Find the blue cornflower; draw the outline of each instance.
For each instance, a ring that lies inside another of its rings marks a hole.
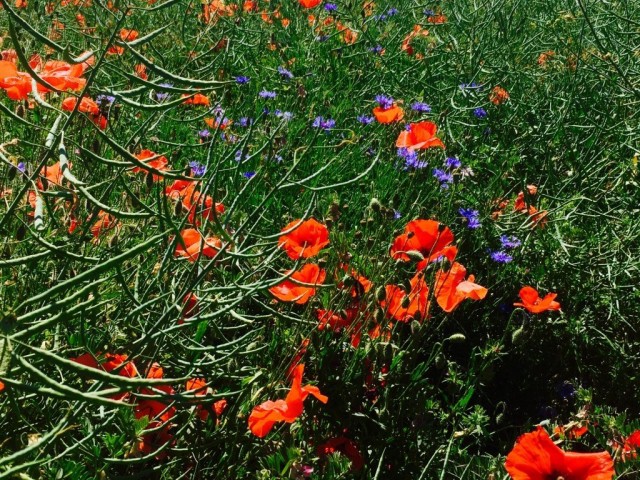
[[[238,121],[238,125],[242,127],[247,127],[253,124],[253,119],[252,119],[248,117],[241,117]]]
[[[281,66],[278,66],[277,70],[284,79],[293,79],[294,77],[293,73]]]
[[[326,3],[324,7],[326,11],[332,12],[337,10],[338,8],[338,6],[336,4],[332,3]]]
[[[357,121],[364,125],[368,125],[372,123],[375,119],[373,116],[361,115],[357,117]]]
[[[285,111],[284,112],[278,109],[274,110],[274,115],[279,118],[282,118],[283,120],[288,121],[292,119],[294,115],[291,112]]]
[[[390,8],[387,12],[387,16],[391,17],[392,16],[397,15],[399,12],[397,8]]]
[[[394,209],[394,219],[396,219],[396,220],[402,217],[401,211],[400,213],[399,211]]]
[[[462,165],[460,160],[456,157],[447,157],[445,161],[445,166],[451,169],[453,169],[460,168]]]
[[[425,9],[423,12],[423,13],[426,17],[430,17],[435,15],[435,11],[431,9]]]
[[[440,182],[440,187],[446,190],[451,182],[452,184],[454,179],[452,174],[448,172],[441,169],[433,169],[432,173],[435,178]]]
[[[465,208],[459,208],[459,214],[467,220],[467,227],[471,229],[476,229],[482,226],[479,220],[479,212],[476,210]]]
[[[429,164],[425,161],[420,161],[418,156],[418,152],[414,150],[410,150],[403,147],[398,149],[397,153],[399,157],[403,158],[405,165],[405,170],[410,169],[419,169],[426,168]]]
[[[264,99],[275,99],[277,95],[276,92],[264,90],[263,89],[260,93],[259,91],[259,96]]]
[[[256,174],[256,172],[252,171],[247,172],[243,173],[243,176],[248,179],[249,179],[253,178]]]
[[[430,105],[427,104],[422,102],[416,102],[411,105],[412,110],[422,113],[430,113],[431,109]]]
[[[103,94],[96,96],[96,103],[102,107],[107,107],[111,106],[114,102],[116,97],[108,95],[104,94]]]
[[[460,84],[459,88],[463,91],[468,90],[478,89],[482,89],[482,85],[475,83],[477,82],[472,82],[470,83],[464,83]]]
[[[384,49],[381,45],[377,45],[377,46],[371,48],[368,50],[376,54],[381,54],[384,50]]]
[[[324,42],[328,40],[329,38],[329,36],[327,35],[320,35],[322,36],[317,36],[316,35],[315,40],[319,42]]]
[[[393,107],[394,102],[394,98],[384,95],[376,95],[375,100],[380,106],[381,108],[385,110],[390,108]]]
[[[240,163],[248,159],[249,157],[248,153],[243,155],[243,154],[242,150],[237,150],[234,157],[236,162]]]
[[[168,98],[170,94],[166,92],[156,92],[155,95],[156,99],[161,102],[166,100]],[[173,84],[169,83],[160,83],[162,84],[158,84],[158,86],[163,87],[173,87]]]
[[[19,162],[16,168],[22,173],[25,173],[26,169],[24,162]]]
[[[501,244],[504,249],[513,249],[519,247],[521,244],[521,242],[517,237],[513,236],[509,237],[506,235],[501,235],[500,240]]]
[[[326,131],[328,131],[334,128],[336,124],[335,120],[329,118],[327,119],[323,119],[325,118],[321,116],[317,116],[314,120],[312,124],[312,127],[316,128],[320,128]]]
[[[196,161],[193,161],[189,163],[189,167],[191,168],[191,174],[196,177],[202,177],[206,172],[206,166]]]
[[[382,15],[378,15],[374,16],[374,19],[378,21],[386,21],[388,17],[387,16],[386,14],[380,14]]]
[[[513,257],[507,253],[503,251],[495,251],[490,254],[491,259],[496,262],[499,263],[510,263],[513,259]]]
[[[476,118],[483,119],[487,117],[487,113],[485,109],[481,107],[477,107],[479,108],[474,109],[473,113]]]
[[[250,78],[246,76],[236,76],[235,79],[236,83],[242,85],[248,84],[250,82]]]
[[[210,136],[211,135],[209,130],[205,129],[204,130],[198,131],[198,136],[203,140],[209,138]]]

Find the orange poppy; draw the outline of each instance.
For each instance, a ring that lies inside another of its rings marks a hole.
[[[328,397],[322,394],[317,386],[301,385],[304,368],[304,364],[300,364],[295,369],[293,373],[293,380],[291,388],[289,392],[284,400],[267,401],[255,407],[250,414],[248,421],[248,425],[252,433],[260,438],[265,437],[277,422],[293,423],[303,412],[304,407],[303,403],[307,396],[311,394],[323,403],[327,403]]]
[[[148,80],[148,75],[146,70],[146,66],[143,64],[138,64],[134,66],[135,75],[144,80]]]
[[[330,439],[317,447],[316,451],[318,456],[323,457],[338,452],[346,456],[351,462],[351,470],[356,471],[361,470],[364,465],[364,459],[356,443],[344,436],[338,436]]]
[[[208,106],[210,105],[210,101],[208,97],[202,94],[198,93],[192,96],[188,94],[183,94],[181,98],[186,98],[183,104],[188,105],[192,105],[196,106],[199,105]]]
[[[559,448],[551,439],[546,431],[540,425],[535,431],[522,435],[506,458],[505,468],[513,480],[545,480],[561,478],[569,480],[611,480],[615,473],[612,459],[608,452],[582,453],[566,452]]]
[[[249,12],[253,12],[257,11],[257,2],[253,0],[245,0],[243,4],[243,12],[247,13]]]
[[[126,42],[130,42],[136,40],[139,36],[139,32],[135,30],[125,29],[121,29],[119,35],[122,41]]]
[[[446,23],[447,19],[448,18],[444,15],[441,14],[435,15],[428,17],[427,22],[433,24],[442,24]]]
[[[281,232],[288,232],[279,237],[278,246],[286,251],[287,255],[292,259],[309,258],[318,254],[322,248],[329,244],[329,233],[326,226],[312,218],[305,221],[295,220],[286,225]]]
[[[200,403],[196,405],[196,414],[202,421],[206,421],[210,414],[213,406],[213,412],[215,412],[216,417],[220,417],[224,411],[227,405],[227,401],[224,398],[210,405],[204,405]],[[192,393],[198,397],[203,397],[212,394],[213,390],[206,385],[206,380],[202,378],[193,378],[186,382],[185,387],[186,393]]]
[[[620,454],[620,457],[623,462],[629,459],[637,459],[637,452],[640,448],[640,430],[634,430],[627,438],[622,437],[621,443],[613,442],[613,445]]]
[[[175,200],[181,200],[184,206],[189,213],[189,221],[194,224],[199,224],[195,215],[200,214],[204,218],[210,219],[213,218],[213,209],[217,214],[221,214],[225,212],[225,206],[221,203],[214,202],[212,198],[207,195],[203,196],[200,192],[195,190],[196,186],[195,182],[186,180],[174,180],[173,184],[165,188],[165,194]]]
[[[84,113],[89,113],[94,115],[98,115],[100,111],[99,107],[95,101],[87,97],[83,97],[80,101],[80,105],[77,110]],[[63,100],[62,105],[62,109],[66,111],[73,111],[75,108],[78,100],[74,97],[70,97]]]
[[[428,36],[429,34],[428,30],[424,29],[419,25],[414,25],[413,29],[403,40],[401,47],[401,51],[405,52],[410,56],[414,54],[414,49],[411,44],[414,38]]]
[[[434,288],[437,302],[445,312],[452,312],[464,299],[481,300],[486,296],[488,290],[486,288],[474,283],[475,276],[471,275],[465,281],[466,273],[466,267],[455,261],[448,272],[441,270],[436,273]]]
[[[411,259],[407,253],[413,251],[419,252],[424,258],[417,265],[418,270],[424,269],[429,262],[445,255],[452,262],[457,252],[456,248],[449,245],[454,241],[454,236],[450,229],[439,222],[432,220],[425,220],[419,219],[408,222],[404,233],[395,238],[390,250],[391,258],[407,261]]]
[[[204,120],[205,122],[210,128],[223,130],[230,126],[233,122],[225,117],[221,121],[217,119],[208,117],[205,117]]]
[[[499,105],[507,101],[510,97],[507,91],[503,88],[499,86],[495,86],[492,90],[489,96],[489,100],[495,105]]]
[[[434,147],[445,148],[445,146],[441,140],[435,136],[437,131],[437,125],[429,120],[416,123],[410,123],[408,129],[401,132],[398,137],[396,143],[396,148],[406,148],[410,150],[425,149]]]
[[[117,370],[117,374],[123,377],[133,378],[139,376],[138,371],[134,363],[128,360],[128,355],[105,353],[104,357],[99,351],[95,356],[89,353],[82,354],[78,357],[72,358],[70,360],[88,367],[95,369],[100,369],[110,373]],[[129,395],[127,391],[111,396],[111,398],[117,400],[121,400]]]
[[[313,8],[321,4],[323,0],[299,0],[299,3],[302,7],[307,8]]]
[[[548,293],[544,298],[540,298],[537,290],[530,286],[523,286],[519,292],[522,303],[518,302],[514,303],[514,306],[522,307],[532,313],[540,313],[549,310],[551,311],[556,310],[560,310],[561,307],[559,303],[554,300],[558,295],[554,293]]]
[[[16,101],[25,100],[32,89],[31,77],[27,74],[18,71],[16,66],[12,61],[2,60],[0,63],[0,88],[5,90],[9,98]]]
[[[269,292],[282,302],[294,302],[297,304],[305,304],[316,292],[315,285],[319,285],[324,283],[327,273],[316,264],[306,264],[300,270],[293,273],[290,277],[279,284],[269,289]],[[305,283],[310,285],[301,285],[295,282]],[[289,270],[284,275],[288,275],[293,271]]]
[[[378,122],[383,124],[387,124],[401,121],[404,117],[404,113],[403,109],[395,105],[390,108],[384,109],[379,106],[373,109],[373,113]]]
[[[80,76],[82,76],[91,63],[89,60],[86,62],[72,65],[62,61],[54,60],[49,60],[44,65],[39,73],[40,77],[46,82],[58,90],[65,91],[69,89],[76,91],[82,90],[86,84],[86,80]],[[40,93],[47,93],[49,89],[37,83],[37,88]],[[36,65],[35,69],[39,70]]]
[[[220,239],[214,236],[204,238],[197,229],[185,229],[180,234],[184,244],[178,242],[174,251],[175,256],[181,256],[186,258],[191,262],[195,262],[199,257],[201,253],[209,258],[213,258],[222,246],[222,243]]]
[[[380,302],[381,306],[385,310],[387,317],[403,322],[407,322],[419,315],[419,319],[425,319],[428,314],[429,303],[428,299],[429,293],[429,289],[426,283],[422,272],[417,272],[410,281],[411,290],[407,293],[402,287],[395,285],[387,285],[385,288],[385,300]]]
[[[144,149],[139,153],[135,155],[136,158],[147,165],[155,169],[160,171],[164,171],[168,170],[168,161],[166,157],[155,153],[147,149]],[[136,166],[132,171],[133,173],[137,173],[141,172],[146,173],[148,171],[141,167]],[[163,176],[153,173],[153,181],[157,181]]]
[[[96,241],[103,232],[113,228],[118,224],[117,219],[113,216],[106,212],[100,211],[97,216],[98,219],[91,228],[91,233]]]

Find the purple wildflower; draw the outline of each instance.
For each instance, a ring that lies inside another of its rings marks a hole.
[[[324,7],[325,10],[331,12],[335,11],[339,8],[338,7],[336,4],[332,3],[326,3]]]
[[[425,9],[423,12],[423,13],[426,17],[430,17],[435,15],[435,11],[431,9]]]
[[[373,116],[361,115],[357,117],[357,121],[364,125],[368,125],[372,123],[375,119]]]
[[[189,167],[191,168],[191,174],[196,177],[202,177],[206,172],[206,166],[196,161],[193,161],[189,163]]]
[[[422,102],[416,102],[411,105],[412,110],[422,113],[430,113],[431,109],[430,105],[427,104]]]
[[[170,94],[166,92],[156,92],[155,95],[157,101],[162,102],[166,100],[169,96]],[[157,85],[160,87],[173,87],[173,84],[169,83],[162,83]]]
[[[390,8],[387,12],[387,16],[391,17],[392,16],[397,15],[399,12],[397,8]]]
[[[482,226],[479,220],[479,212],[476,210],[465,208],[459,208],[459,214],[467,220],[467,227],[470,229],[476,229]]]
[[[204,140],[210,137],[210,131],[206,129],[205,129],[198,132],[198,135],[201,140]]]
[[[448,172],[441,169],[433,169],[432,173],[435,178],[440,182],[440,187],[446,190],[451,182],[452,184],[454,179],[452,174]]]
[[[324,130],[324,131],[328,131],[334,128],[336,124],[335,120],[329,118],[327,119],[321,116],[317,116],[314,120],[312,124],[312,127],[316,128],[320,128]]]
[[[263,89],[260,93],[259,91],[259,96],[264,99],[275,99],[277,95],[276,92],[264,90]]]
[[[394,209],[394,219],[396,219],[396,220],[402,217],[401,211],[400,213],[399,211]]]
[[[108,95],[102,94],[96,97],[96,103],[101,107],[110,107],[114,102],[116,97]]]
[[[281,66],[278,66],[277,70],[284,79],[293,79],[294,77],[293,73]]]
[[[384,49],[381,45],[377,45],[377,46],[371,48],[368,50],[376,54],[383,54],[381,53],[385,50]]]
[[[418,156],[418,152],[414,150],[410,150],[403,147],[398,149],[397,153],[399,157],[403,158],[405,165],[405,170],[410,169],[422,169],[427,167],[428,163],[425,161],[420,161]]]
[[[510,263],[513,259],[513,257],[507,253],[503,251],[495,251],[490,254],[491,259],[496,262],[499,263]]]
[[[483,119],[487,117],[487,113],[485,109],[481,107],[477,107],[479,108],[474,109],[473,113],[475,117],[479,119]]]
[[[503,249],[513,249],[519,247],[521,244],[521,242],[517,237],[513,236],[501,235],[500,240]]]
[[[26,169],[24,162],[19,162],[17,166],[16,167],[21,173],[25,173]]]
[[[241,117],[238,121],[238,125],[245,128],[253,124],[253,119],[252,119],[248,117]]]
[[[248,179],[249,179],[253,178],[256,174],[256,172],[252,171],[247,172],[243,173],[243,176]]]
[[[447,168],[454,169],[460,168],[462,165],[460,160],[456,157],[447,157],[445,161],[445,165]]]
[[[393,106],[394,102],[394,98],[384,95],[376,95],[375,100],[380,106],[381,108],[385,110],[389,109]]]
[[[240,85],[244,85],[249,83],[250,82],[250,78],[246,76],[236,76],[235,79],[236,83]]]

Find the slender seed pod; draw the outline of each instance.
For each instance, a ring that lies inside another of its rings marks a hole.
[[[37,231],[41,231],[45,228],[44,223],[44,202],[41,196],[36,190],[35,195],[36,196],[35,203],[34,226]]]
[[[64,144],[64,130],[61,134],[61,138],[59,148],[59,160],[60,170],[65,178],[71,183],[75,185],[84,185],[84,182],[79,181],[70,171],[67,153]]]
[[[45,148],[48,148],[47,149],[51,147],[55,138],[58,128],[63,117],[63,115],[62,114],[57,117],[48,134],[45,141]]]

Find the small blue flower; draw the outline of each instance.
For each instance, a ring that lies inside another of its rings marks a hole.
[[[284,112],[278,109],[274,110],[274,115],[279,118],[281,118],[286,121],[288,121],[292,119],[294,115],[290,112],[286,111]]]
[[[399,12],[397,8],[391,8],[387,11],[387,15],[390,17],[398,14]]]
[[[427,104],[422,102],[416,102],[411,105],[412,110],[422,113],[430,113],[431,109],[430,105]]]
[[[357,121],[364,125],[368,125],[372,123],[375,119],[373,116],[361,115],[357,117]]]
[[[472,82],[470,83],[464,83],[460,84],[459,88],[464,92],[466,90],[478,90],[482,89],[482,85],[475,83],[477,82]]]
[[[19,162],[16,168],[22,173],[25,173],[26,169],[24,162]]]
[[[209,138],[210,136],[211,135],[209,130],[205,129],[198,132],[198,136],[203,140]]]
[[[428,163],[425,161],[420,161],[419,159],[418,152],[414,150],[410,150],[403,147],[398,149],[397,153],[399,157],[403,159],[405,163],[404,170],[413,169],[422,169],[427,167]]]
[[[476,229],[482,226],[479,220],[479,212],[476,210],[465,208],[459,208],[459,214],[467,220],[467,227],[470,229]]]
[[[257,174],[254,171],[251,171],[243,173],[243,176],[248,179],[254,178],[253,177]]]
[[[260,93],[259,91],[259,96],[264,99],[275,99],[277,95],[276,92],[264,90],[263,89]]]
[[[206,172],[206,166],[196,161],[193,161],[189,163],[189,167],[191,168],[191,174],[196,177],[202,177]]]
[[[368,50],[376,54],[383,54],[381,53],[385,50],[384,49],[381,45],[377,45],[377,46],[371,48]]]
[[[447,168],[454,169],[460,168],[462,165],[460,160],[456,157],[447,157],[445,161],[445,165]]]
[[[294,77],[293,73],[281,66],[278,66],[277,70],[284,79],[293,79]]]
[[[450,183],[453,183],[454,179],[452,174],[448,172],[441,169],[433,169],[432,173],[435,178],[440,182],[440,187],[444,189],[448,188]]]
[[[253,124],[253,119],[252,119],[248,117],[241,117],[238,121],[238,125],[245,128]]]
[[[321,116],[317,116],[314,120],[312,124],[312,127],[316,128],[320,128],[327,132],[335,127],[336,123],[335,120],[329,118],[327,119],[323,119],[325,118]]]
[[[102,94],[96,97],[96,102],[99,106],[103,107],[107,107],[111,106],[114,102],[116,97],[108,95]]]
[[[503,249],[513,249],[519,247],[521,244],[521,242],[517,237],[513,236],[510,237],[506,235],[501,235],[500,240]]]
[[[481,107],[477,107],[479,108],[474,109],[473,113],[475,117],[479,119],[483,119],[487,117],[487,113],[485,109]]]
[[[499,263],[504,263],[502,264],[510,263],[513,259],[513,257],[507,253],[503,251],[495,251],[490,254],[491,259],[496,262]]]
[[[246,161],[249,157],[248,153],[243,155],[243,154],[242,150],[237,150],[234,156],[235,161],[239,163]]]
[[[423,12],[423,13],[426,17],[430,17],[435,15],[435,11],[431,9],[425,9]]]
[[[168,98],[170,94],[166,92],[156,92],[155,95],[156,99],[160,102],[164,102]],[[173,87],[173,84],[169,83],[160,83],[162,84],[158,84],[158,86],[163,87]]]
[[[337,10],[338,8],[338,6],[336,4],[332,3],[326,3],[324,7],[326,11],[332,12]]]
[[[396,219],[396,220],[402,217],[401,211],[400,213],[399,211],[394,209],[394,219]]]
[[[246,76],[236,76],[235,79],[236,83],[240,85],[244,85],[249,83],[250,82],[250,78]]]
[[[394,99],[391,97],[384,95],[376,95],[375,97],[375,101],[379,104],[381,108],[385,110],[390,108],[392,107],[394,103]]]

